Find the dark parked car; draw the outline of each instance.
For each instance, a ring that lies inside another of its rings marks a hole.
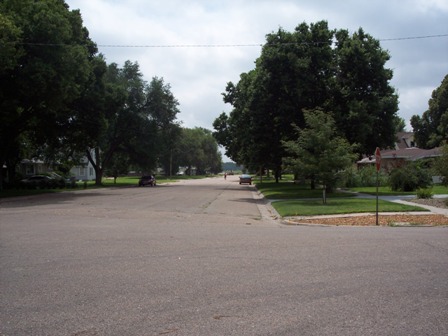
[[[31,189],[43,189],[54,188],[58,187],[58,181],[55,179],[49,176],[45,175],[35,175],[22,180],[21,180],[20,184],[26,188]]]
[[[147,186],[145,185],[155,186],[156,184],[156,180],[154,176],[150,175],[146,176],[142,176],[139,181],[138,186]]]
[[[239,184],[247,183],[251,185],[252,183],[252,177],[250,175],[244,174],[242,175],[240,175],[239,180]]]

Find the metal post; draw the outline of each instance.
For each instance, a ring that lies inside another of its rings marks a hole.
[[[379,211],[379,207],[378,203],[379,203],[378,199],[378,195],[379,179],[379,172],[377,169],[376,180],[376,223],[377,227],[379,224],[379,217],[378,213]]]

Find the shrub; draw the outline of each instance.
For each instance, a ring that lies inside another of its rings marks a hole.
[[[410,163],[404,166],[394,169],[391,173],[389,178],[389,182],[390,186],[393,191],[402,191],[406,192],[410,191],[414,191],[418,188],[426,188],[432,184],[432,179],[428,171],[428,170],[421,168],[418,164]]]
[[[442,180],[443,185],[448,186],[448,145],[446,142],[442,148],[442,155],[435,160],[434,165],[435,174],[440,176]]]
[[[377,174],[376,169],[374,165],[369,166],[358,169],[354,168],[356,167],[351,167],[345,170],[343,176],[343,186],[350,188],[353,187],[372,187],[376,186],[376,182]],[[379,174],[379,182],[378,180],[380,186],[384,186],[388,184],[388,177],[384,173],[380,171]]]
[[[431,188],[419,188],[417,191],[417,198],[422,199],[429,199],[433,198],[434,194]]]
[[[349,188],[353,187],[357,187],[360,186],[360,179],[356,169],[354,167],[350,167],[343,171],[341,181],[341,186]]]

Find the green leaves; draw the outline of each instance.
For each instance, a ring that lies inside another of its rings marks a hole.
[[[179,140],[179,142],[176,148],[177,152],[178,161],[180,165],[189,167],[188,171],[191,172],[191,168],[195,167],[198,175],[203,175],[208,172],[217,173],[221,172],[222,166],[221,155],[220,155],[216,141],[210,131],[203,128],[197,127],[192,129],[188,128],[183,128]]]
[[[428,104],[428,110],[423,113],[422,116],[414,115],[411,119],[411,124],[413,128],[416,142],[420,148],[432,148],[442,146],[444,142],[448,142],[448,75],[446,75],[439,87],[434,90]]]
[[[231,158],[249,168],[258,169],[264,167],[280,172],[282,160],[286,155],[282,143],[295,139],[297,135],[292,125],[306,128],[303,109],[321,109],[332,116],[338,135],[346,138],[352,144],[357,143],[359,153],[371,153],[377,146],[386,147],[393,144],[397,122],[398,101],[394,90],[389,84],[393,72],[384,66],[389,57],[387,51],[382,50],[378,41],[360,29],[351,36],[347,30],[330,30],[326,21],[321,21],[314,24],[301,23],[292,33],[281,29],[266,36],[266,42],[258,59],[254,70],[241,74],[238,84],[228,83],[224,95],[224,101],[234,108],[227,119],[222,114],[215,122],[215,136]]]
[[[24,155],[31,158],[35,149],[48,151],[50,147],[61,145],[72,120],[70,106],[81,94],[91,75],[91,59],[96,49],[83,26],[79,11],[69,11],[64,1],[46,0],[37,1],[31,0],[2,0],[0,6],[0,142],[4,148],[0,153],[0,163],[8,162],[15,163]],[[9,164],[11,179],[14,172],[14,166]]]
[[[355,158],[352,147],[344,137],[337,136],[334,120],[330,115],[321,110],[317,109],[315,110],[305,110],[304,112],[306,127],[302,129],[296,127],[297,133],[297,140],[283,142],[287,152],[286,163],[294,171],[296,175],[306,178],[311,178],[330,188],[335,185],[338,176],[337,174],[352,163]]]

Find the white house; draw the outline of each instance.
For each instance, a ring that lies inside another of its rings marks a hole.
[[[71,176],[75,177],[76,180],[80,180],[84,181],[89,180],[95,180],[96,176],[95,170],[93,166],[89,160],[85,156],[81,161],[79,165],[72,167],[70,171]],[[95,153],[92,149],[92,157],[95,157]]]

